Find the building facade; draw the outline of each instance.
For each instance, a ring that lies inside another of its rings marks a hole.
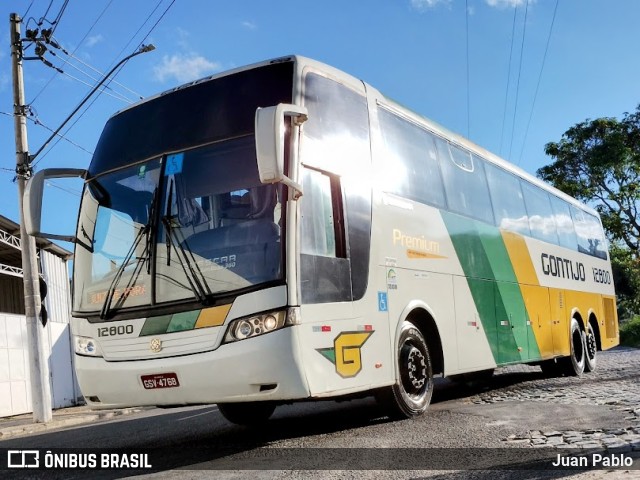
[[[21,259],[21,245],[19,225],[0,215],[0,418],[31,412],[30,374]],[[70,252],[53,243],[37,239],[38,264],[42,280],[46,285],[47,294],[43,302],[48,317],[45,329],[45,350],[48,354],[53,409],[76,405],[81,402],[82,397],[76,381],[70,330],[70,285],[68,263],[72,256]]]

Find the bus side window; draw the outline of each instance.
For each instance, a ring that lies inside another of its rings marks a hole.
[[[502,229],[513,231],[526,235],[530,235],[529,224],[522,191],[518,178],[512,174],[500,168],[489,163],[485,163],[485,169],[490,192],[497,226]]]
[[[533,237],[550,243],[559,244],[554,216],[548,193],[540,188],[525,181],[521,181],[527,211],[529,219],[529,226]]]
[[[430,133],[414,124],[387,111],[383,108],[379,108],[380,127],[385,146],[385,157],[377,174],[378,182],[385,191],[419,202],[441,207],[445,206],[444,190],[437,160],[434,138]]]
[[[445,190],[449,209],[459,214],[466,215],[491,224],[495,223],[484,170],[484,162],[479,158],[449,143],[445,139],[437,138],[436,142]]]
[[[302,235],[301,252],[305,254],[328,257],[345,257],[344,227],[342,220],[342,203],[338,177],[330,175],[306,167],[303,172],[303,187],[305,194],[301,204],[301,229]]]
[[[590,255],[604,259],[607,259],[607,247],[605,243],[600,224],[597,218],[571,205],[571,211],[574,222],[578,243],[578,251],[582,253],[586,253]]]
[[[550,195],[551,203],[557,229],[558,237],[560,246],[574,250],[577,250],[578,243],[572,218],[569,204],[563,200],[553,195]]]

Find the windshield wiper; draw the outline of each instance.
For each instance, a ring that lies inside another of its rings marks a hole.
[[[184,272],[189,285],[193,293],[202,304],[206,303],[207,296],[212,294],[209,288],[205,278],[197,263],[195,257],[183,237],[182,242],[177,236],[176,230],[172,225],[172,217],[164,216],[162,221],[166,231],[167,239],[167,250],[169,250],[171,244],[176,250],[176,256]],[[171,264],[167,253],[167,265]],[[186,245],[186,250],[182,243]]]
[[[116,288],[127,266],[130,265],[131,259],[142,239],[146,233],[146,242],[141,256],[136,258],[136,266],[125,289],[123,294],[118,299],[115,308],[121,307],[128,295],[129,288],[133,285],[139,276],[142,262],[147,260],[147,273],[150,273],[151,264],[153,257],[152,241],[155,222],[154,214],[156,199],[158,188],[156,187],[153,193],[147,223],[140,228],[123,262],[118,269],[108,289],[100,314],[101,319],[106,319],[111,309],[111,304],[116,291]]]
[[[144,235],[148,233],[150,229],[150,225],[146,224],[139,230],[123,262],[118,269],[107,291],[106,297],[100,313],[100,319],[105,320],[109,313],[114,296],[116,291],[116,287],[126,268],[130,263],[131,259],[142,239]],[[141,260],[147,259],[146,255],[149,247],[148,242],[141,256],[137,258],[136,268],[132,274],[131,278],[137,278],[136,272],[141,263]],[[125,293],[119,297],[119,304],[123,303],[127,295]]]
[[[212,293],[202,272],[200,269],[196,260],[184,237],[180,239],[177,232],[179,228],[175,229],[172,223],[174,218],[171,214],[171,210],[173,189],[173,181],[172,179],[169,188],[167,205],[165,214],[162,218],[162,222],[165,228],[167,255],[167,266],[170,266],[171,247],[175,248],[176,252],[176,256],[184,272],[189,285],[193,293],[202,304],[206,303],[207,296],[213,294]],[[182,245],[186,245],[186,248]]]

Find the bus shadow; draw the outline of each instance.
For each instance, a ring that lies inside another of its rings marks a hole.
[[[113,478],[180,469],[191,470],[288,470],[296,469],[329,470],[334,466],[330,459],[336,456],[336,461],[344,462],[344,455],[360,455],[365,448],[351,448],[350,436],[333,435],[344,431],[361,429],[393,422],[372,397],[341,402],[331,401],[303,402],[280,406],[270,421],[258,427],[245,427],[233,425],[226,421],[215,406],[153,412],[153,416],[123,419],[117,422],[106,422],[30,437],[17,438],[0,443],[0,447],[21,448],[66,449],[70,452],[117,451],[128,453],[148,453],[153,467],[148,470],[100,470],[92,472],[92,478]],[[441,403],[451,400],[462,399],[479,393],[546,377],[540,372],[533,371],[500,374],[489,380],[459,384],[443,379],[437,379],[432,403]],[[86,472],[66,470],[57,472],[47,472],[47,478],[86,478]],[[376,454],[381,448],[371,448],[368,454]],[[303,448],[311,442],[314,448]],[[310,442],[305,441],[305,437],[314,437]],[[375,431],[365,434],[375,437]],[[426,414],[424,421],[430,420]]]

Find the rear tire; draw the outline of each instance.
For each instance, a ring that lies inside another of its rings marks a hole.
[[[574,318],[571,319],[570,336],[570,342],[571,352],[570,356],[562,359],[563,369],[564,373],[568,376],[579,376],[585,371],[585,352],[584,335],[578,321]]]
[[[591,322],[588,322],[586,326],[587,330],[583,333],[584,337],[585,353],[585,372],[591,372],[595,370],[597,364],[596,360],[597,350],[597,343],[595,334],[595,330]]]
[[[413,323],[405,321],[401,328],[396,354],[396,362],[399,375],[394,385],[380,390],[375,397],[389,412],[390,416],[397,418],[410,418],[423,414],[427,409],[432,398],[434,384],[432,363],[428,347],[422,334]]]
[[[218,408],[221,414],[230,422],[239,425],[250,426],[259,425],[268,421],[276,407],[275,403],[269,402],[243,402],[241,403],[234,403],[218,404]]]

